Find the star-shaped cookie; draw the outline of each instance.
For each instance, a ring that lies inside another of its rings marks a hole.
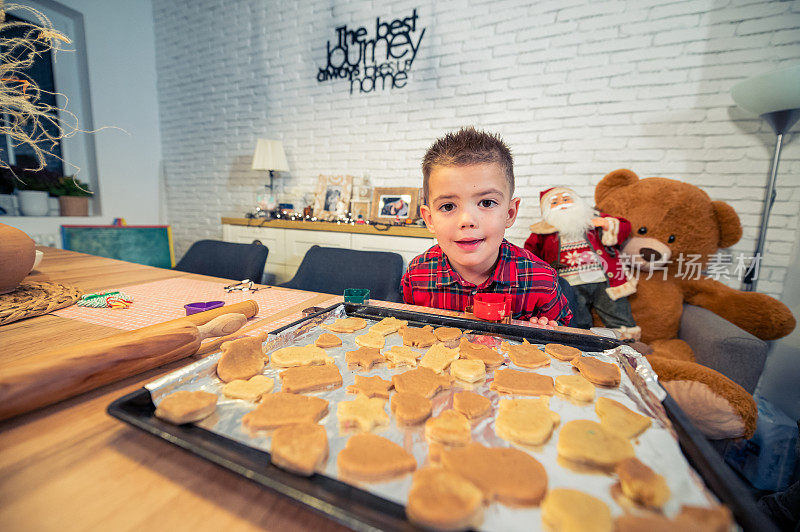
[[[370,377],[359,375],[355,375],[355,384],[347,386],[347,393],[362,394],[370,398],[375,397],[386,399],[390,398],[390,391],[393,387],[393,383],[376,376]]]
[[[368,431],[377,426],[387,425],[389,421],[389,417],[385,410],[385,401],[380,398],[370,398],[364,395],[359,394],[353,401],[345,401],[338,403],[337,412],[340,427],[344,429],[355,428],[364,431]]]
[[[349,369],[355,369],[357,366],[366,371],[368,371],[375,365],[385,361],[385,358],[380,353],[379,349],[368,347],[360,347],[354,351],[350,351],[346,353],[346,361]]]

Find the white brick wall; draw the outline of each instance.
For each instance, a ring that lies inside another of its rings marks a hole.
[[[499,132],[514,150],[518,191],[524,203],[520,218],[507,236],[520,244],[539,215],[538,192],[549,185],[568,184],[589,198],[603,174],[627,166],[642,176],[664,176],[700,185],[712,198],[728,201],[738,212],[744,225],[744,237],[732,252],[752,254],[775,138],[768,124],[735,106],[729,88],[746,77],[800,61],[800,3],[789,1],[712,0],[542,1],[377,1],[153,0],[160,104],[169,211],[179,256],[196,238],[221,238],[220,215],[240,215],[251,207],[266,176],[249,168],[256,137],[283,139],[292,172],[280,178],[281,200],[294,202],[314,188],[318,174],[348,173],[367,180],[374,186],[420,186],[420,158],[433,140],[447,131],[467,124]],[[415,6],[426,31],[406,88],[350,96],[346,81],[318,83],[315,77],[337,25],[364,26],[372,37],[375,20],[409,16]],[[785,138],[760,290],[779,297],[789,266],[790,249],[797,230],[800,199],[800,146],[796,132]]]

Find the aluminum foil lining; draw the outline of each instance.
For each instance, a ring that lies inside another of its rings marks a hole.
[[[683,504],[708,506],[717,502],[681,453],[676,435],[660,401],[665,395],[646,359],[629,346],[603,352],[585,352],[589,356],[618,364],[621,369],[621,385],[616,389],[597,387],[596,396],[614,399],[631,409],[654,419],[652,426],[633,441],[637,457],[666,479],[672,494],[663,511],[669,517],[675,517]],[[253,434],[240,423],[242,416],[256,407],[254,403],[226,398],[221,393],[223,383],[217,378],[215,370],[220,353],[216,353],[146,385],[156,405],[167,395],[178,390],[202,390],[219,395],[217,412],[197,424],[210,431],[264,451],[270,451],[270,434],[264,430]],[[554,395],[550,401],[550,408],[561,416],[561,422],[547,443],[534,449],[518,446],[543,464],[548,474],[548,488],[577,488],[604,501],[616,517],[624,511],[611,495],[611,487],[617,480],[611,475],[579,473],[558,465],[556,447],[560,425],[575,419],[599,420],[592,404],[582,406]],[[329,413],[319,422],[326,427],[330,451],[326,466],[318,473],[338,479],[336,459],[352,432],[339,430],[336,403],[352,400],[355,396],[346,392],[347,385],[354,384],[354,375],[379,376],[390,381],[392,375],[411,369],[404,367],[390,369],[382,364],[368,372],[348,370],[344,353],[358,349],[353,339],[367,331],[363,329],[350,334],[335,333],[343,340],[343,346],[325,351],[334,359],[343,379],[343,385],[337,389],[310,394],[329,400]],[[479,529],[487,531],[530,531],[541,527],[540,508],[512,508],[493,502],[486,509]],[[312,344],[325,330],[318,326],[345,316],[344,307],[340,306],[328,313],[313,317],[298,325],[267,338],[265,344],[268,353],[285,346]],[[391,415],[390,424],[373,432],[397,443],[413,454],[421,468],[427,464],[428,447],[424,434],[424,425],[413,427],[399,427]],[[452,389],[438,393],[432,400],[434,416],[452,407],[453,393],[463,390],[471,390],[490,398],[495,414],[501,395],[488,389],[493,377],[490,369],[485,380],[472,384],[456,380]],[[359,488],[405,506],[412,476],[406,475],[396,481],[356,484]],[[495,435],[493,415],[473,423],[472,439],[486,446],[508,447],[513,445]],[[575,372],[569,363],[551,359],[551,366],[535,369],[537,373],[554,377]],[[276,380],[274,391],[280,391],[279,369],[268,365],[262,373]],[[403,343],[400,334],[387,335],[385,350]],[[480,340],[499,349],[501,338],[485,337]],[[506,357],[506,367],[531,371],[515,367]],[[377,321],[368,319],[368,328]],[[466,334],[470,341],[478,335]]]

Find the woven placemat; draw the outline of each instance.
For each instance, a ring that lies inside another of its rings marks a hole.
[[[0,295],[0,326],[26,318],[38,316],[71,305],[81,297],[82,292],[77,288],[57,283],[47,282],[23,281],[15,290],[9,293]]]

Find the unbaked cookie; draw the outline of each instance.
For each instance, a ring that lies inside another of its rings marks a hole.
[[[222,382],[229,382],[238,379],[246,380],[261,373],[265,364],[264,350],[262,346],[264,337],[260,335],[253,337],[247,337],[221,343],[221,355],[217,364],[217,373]]]
[[[355,428],[364,431],[368,431],[375,427],[380,426],[387,425],[389,421],[389,417],[385,410],[385,400],[380,398],[370,398],[364,395],[359,394],[353,401],[343,401],[338,403],[337,414],[340,427],[344,429],[350,429]]]
[[[452,362],[450,368],[450,373],[456,378],[463,381],[473,383],[478,381],[486,376],[485,364],[480,360],[473,360],[459,359]]]
[[[491,401],[487,398],[477,393],[469,391],[456,392],[453,396],[453,408],[462,414],[467,418],[471,420],[480,418],[490,412],[491,408]]]
[[[611,387],[619,386],[621,380],[619,367],[614,364],[603,362],[592,357],[586,356],[582,356],[572,359],[571,364],[580,371],[581,375],[595,385]]]
[[[437,342],[437,338],[433,333],[433,326],[425,326],[421,328],[402,326],[398,331],[403,339],[403,344],[407,346],[425,348],[430,346]]]
[[[272,391],[274,387],[274,380],[264,375],[256,375],[247,380],[236,379],[224,385],[222,389],[222,394],[233,399],[239,399],[254,402],[258,401],[263,395]]]
[[[646,507],[660,509],[670,498],[670,490],[665,479],[635,457],[631,457],[621,461],[616,465],[615,472],[618,476],[623,494],[632,500]]]
[[[467,418],[462,414],[454,410],[445,410],[439,416],[428,419],[425,423],[425,434],[428,441],[448,445],[457,446],[461,446],[465,445],[471,441],[471,426]]]
[[[365,319],[358,317],[349,317],[347,318],[337,319],[333,324],[322,324],[321,327],[332,332],[345,333],[351,333],[366,327],[367,323]]]
[[[652,424],[652,420],[648,417],[639,414],[629,409],[617,401],[604,397],[598,398],[595,406],[595,410],[600,419],[600,424],[611,432],[627,438],[632,438],[642,433]]]
[[[337,465],[339,474],[348,479],[367,481],[382,481],[398,477],[414,471],[418,465],[412,455],[395,443],[385,438],[370,433],[356,434],[349,438],[343,450],[338,454]]]
[[[558,456],[568,464],[580,466],[587,466],[609,472],[621,461],[626,458],[634,457],[634,449],[628,440],[607,430],[597,422],[586,420],[574,420],[565,424],[560,430],[557,446]]]
[[[390,403],[390,407],[399,425],[414,425],[422,422],[429,418],[432,412],[432,404],[430,400],[418,394],[409,392],[398,392],[392,395]]]
[[[614,529],[610,510],[606,504],[599,499],[577,490],[560,488],[550,490],[541,505],[541,515],[543,527],[549,530],[556,530],[566,532],[610,532]]]
[[[187,391],[183,390],[171,393],[162,399],[159,403],[155,411],[155,416],[170,423],[177,424],[181,424],[199,421],[211,415],[216,409],[217,395],[208,392],[200,391]]]
[[[437,373],[442,373],[455,360],[459,359],[459,354],[458,349],[447,348],[443,343],[437,343],[428,349],[428,350],[423,356],[419,363],[420,367],[428,368]]]
[[[501,349],[509,353],[509,358],[514,365],[525,368],[533,369],[550,365],[550,359],[542,350],[523,339],[523,343],[516,345],[505,342],[501,342]]]
[[[308,477],[321,467],[328,455],[328,440],[325,428],[319,424],[306,422],[284,426],[277,429],[272,435],[270,453],[272,463],[281,468]]]
[[[486,501],[496,500],[500,503],[517,506],[537,506],[544,496],[547,489],[547,474],[544,467],[528,453],[514,448],[489,448],[475,442],[465,446],[442,450],[441,463],[444,468],[461,476],[481,490]]]
[[[555,391],[565,396],[580,402],[591,402],[595,396],[595,386],[582,376],[573,374],[574,375],[560,375],[555,378]]]
[[[497,418],[495,424],[495,430],[498,436],[508,441],[523,445],[540,445],[545,443],[551,436],[555,427],[560,422],[560,416],[549,409],[549,397],[531,399],[503,399],[499,402]]]
[[[332,364],[314,366],[305,366],[290,368],[280,373],[279,377],[281,381],[281,388],[283,392],[299,393],[327,389],[332,389],[337,388],[342,385],[342,377],[337,367]]]
[[[303,346],[290,346],[278,349],[272,353],[271,363],[273,367],[282,368],[327,364],[334,364],[334,359],[327,355],[324,349],[313,344]]]
[[[407,321],[398,319],[393,317],[388,317],[383,319],[368,329],[384,336],[397,332],[399,328],[408,324]]]
[[[378,349],[382,349],[385,345],[385,336],[379,332],[371,330],[368,330],[365,334],[355,337],[355,343],[364,347]]]
[[[357,350],[346,352],[345,359],[347,363],[348,369],[355,369],[358,367],[366,371],[371,370],[373,366],[386,360],[380,353],[379,349],[370,347],[365,347],[361,346]]]
[[[316,346],[324,349],[327,348],[337,347],[342,345],[342,340],[338,336],[328,333],[322,333],[315,342]]]
[[[392,381],[395,387],[398,392],[407,392],[416,393],[430,399],[441,390],[452,387],[452,377],[449,375],[438,375],[433,371],[427,368],[418,368],[392,376]]]
[[[385,380],[378,376],[369,377],[361,375],[355,375],[355,384],[347,386],[347,393],[362,394],[368,397],[378,397],[382,399],[389,399],[390,395],[390,390],[394,387],[391,381]]]
[[[388,362],[389,367],[393,368],[394,367],[403,366],[416,367],[418,359],[422,354],[409,347],[404,345],[394,346],[383,353]]]
[[[577,357],[581,356],[582,352],[578,349],[568,346],[560,344],[554,344],[545,344],[544,349],[547,354],[550,355],[559,360],[566,361],[570,361]]]
[[[468,528],[477,523],[482,513],[483,492],[459,475],[437,467],[427,467],[414,472],[406,506],[406,515],[410,521],[429,529],[440,530],[459,530]]]
[[[458,349],[461,357],[467,359],[481,360],[487,368],[493,368],[502,365],[505,361],[504,357],[495,350],[483,344],[474,343],[469,341],[465,338],[461,338]]]
[[[529,395],[533,396],[548,395],[554,395],[554,386],[552,377],[542,375],[530,372],[524,372],[512,369],[495,370],[493,382],[490,385],[490,389],[502,393],[517,395]]]
[[[435,336],[439,341],[446,342],[455,340],[461,337],[463,333],[460,329],[452,327],[438,327],[433,331]]]
[[[283,392],[265,395],[260,404],[253,410],[243,416],[242,423],[247,427],[254,430],[269,430],[282,426],[305,422],[317,423],[328,412],[328,401],[317,397],[301,395]]]

